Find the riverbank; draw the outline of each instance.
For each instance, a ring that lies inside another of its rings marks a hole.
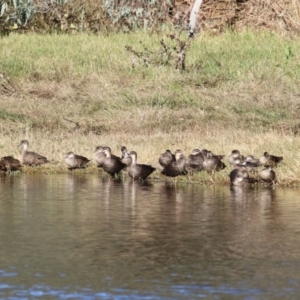
[[[30,149],[48,157],[53,163],[34,170],[25,168],[25,172],[68,172],[63,157],[66,152],[71,151],[92,159],[92,153],[96,145],[109,145],[114,153],[119,154],[121,145],[138,152],[138,162],[150,164],[158,168],[158,156],[167,149],[174,151],[180,148],[187,157],[194,148],[207,148],[218,154],[225,154],[224,162],[228,165],[228,156],[233,149],[238,149],[245,155],[252,154],[259,158],[265,151],[285,158],[275,171],[281,185],[300,185],[300,140],[299,136],[300,124],[299,52],[300,40],[284,38],[267,32],[245,32],[237,34],[229,32],[218,36],[201,35],[195,38],[186,52],[185,71],[176,70],[171,60],[168,66],[164,57],[149,52],[158,52],[162,38],[171,50],[171,45],[177,46],[176,42],[161,34],[130,33],[105,36],[81,35],[11,35],[1,40],[0,69],[5,76],[1,79],[0,98],[0,156],[13,155],[20,159],[20,153],[17,146],[22,139],[29,139]],[[227,183],[230,171],[228,167],[213,177],[201,173],[181,180]],[[141,57],[155,57],[147,67],[124,48],[130,46],[137,51],[142,52]],[[100,172],[94,166],[78,172]],[[161,178],[158,170],[153,177]]]

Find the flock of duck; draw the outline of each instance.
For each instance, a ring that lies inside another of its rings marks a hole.
[[[213,173],[224,169],[226,166],[222,160],[225,155],[214,155],[211,151],[204,149],[194,149],[187,159],[179,148],[174,154],[169,149],[161,154],[158,161],[162,169],[161,174],[170,177],[174,177],[196,172],[205,171],[209,173]],[[260,173],[260,178],[265,182],[272,184],[276,184],[276,175],[273,169],[279,163],[283,160],[282,156],[271,155],[267,152],[264,152],[263,156],[258,159],[251,155],[243,156],[239,150],[233,150],[229,157],[229,162],[231,166],[230,179],[231,185],[245,185],[257,181],[256,177],[251,177],[251,174],[257,174],[257,167],[262,166],[263,168]],[[134,180],[146,180],[156,169],[150,165],[142,164],[137,164],[137,153],[134,151],[128,152],[124,145],[121,149],[121,157],[112,154],[110,147],[104,146],[96,146],[94,153],[94,158],[99,168],[101,168],[112,177],[117,176],[122,170],[126,170],[130,178]],[[36,166],[51,162],[46,157],[32,151],[28,151],[29,147],[29,142],[23,139],[18,147],[22,147],[22,163],[17,159],[12,156],[6,156],[1,158],[0,163],[0,170],[6,172],[20,171],[23,165],[32,166]],[[68,152],[64,158],[69,170],[84,168],[91,161],[83,156]]]

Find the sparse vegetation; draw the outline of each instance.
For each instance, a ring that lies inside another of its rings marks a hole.
[[[132,68],[131,53],[125,50],[128,45],[140,52],[146,47],[152,51],[159,49],[161,40],[167,35],[138,32],[95,36],[86,34],[71,35],[21,35],[13,34],[1,40],[0,71],[3,75],[0,79],[0,156],[9,155],[19,156],[17,145],[23,139],[29,139],[31,149],[46,156],[53,162],[38,169],[33,172],[68,172],[62,156],[70,150],[92,159],[92,153],[96,145],[110,145],[114,153],[119,154],[121,145],[126,145],[128,149],[137,151],[140,162],[158,167],[158,156],[167,149],[174,151],[179,148],[187,155],[195,148],[207,148],[218,154],[226,154],[225,164],[231,151],[236,148],[245,154],[262,155],[266,150],[273,154],[284,156],[284,161],[276,170],[280,185],[300,185],[300,138],[299,53],[300,39],[284,38],[272,33],[247,31],[235,33],[229,31],[219,36],[202,35],[195,38],[186,53],[185,70],[176,69],[173,65],[151,64],[147,67],[139,63]],[[229,167],[212,177],[202,172],[183,179],[195,182],[228,182]],[[78,172],[100,172],[94,166]],[[153,177],[160,177],[158,170]],[[34,171],[26,167],[25,172]]]

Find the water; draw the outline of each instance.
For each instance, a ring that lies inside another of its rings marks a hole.
[[[230,190],[228,186],[223,187],[186,184],[177,185],[161,182],[143,184],[127,180],[120,182],[105,180],[96,175],[77,176],[67,175],[20,175],[20,176],[0,176],[0,299],[208,299],[295,299],[300,292],[300,211],[299,190],[278,188],[240,189]]]

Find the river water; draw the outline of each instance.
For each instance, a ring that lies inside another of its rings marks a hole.
[[[71,175],[21,175],[0,177],[0,299],[7,299],[227,299],[296,299],[300,293],[300,205],[298,189],[268,188],[236,189],[232,190],[227,186],[204,186],[193,184],[177,184],[165,182],[154,182],[144,183],[103,179],[97,175]]]

